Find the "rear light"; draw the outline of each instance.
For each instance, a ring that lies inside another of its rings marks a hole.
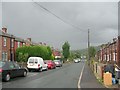
[[[0,69],[0,73],[2,73],[2,71],[4,70]]]
[[[38,67],[40,67],[40,64],[38,64]]]

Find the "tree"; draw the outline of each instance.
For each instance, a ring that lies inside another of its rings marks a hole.
[[[33,56],[37,57],[41,57],[45,60],[55,59],[53,58],[55,57],[53,57],[51,48],[48,46],[44,46],[40,45],[42,46],[22,46],[24,47],[17,48],[16,53],[16,58],[18,62],[26,62],[28,57],[32,57],[30,56],[34,57]]]
[[[25,53],[25,54],[19,52],[17,61],[20,62],[27,62],[28,54],[29,53]]]
[[[65,60],[67,60],[70,55],[70,46],[68,42],[65,42],[62,47],[63,51],[63,55]]]
[[[81,54],[80,51],[75,51],[75,58],[81,58]]]
[[[95,57],[96,51],[96,50],[92,45],[89,49],[89,54],[90,58],[93,57]]]

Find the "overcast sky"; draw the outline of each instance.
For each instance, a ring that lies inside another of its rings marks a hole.
[[[116,2],[38,2],[38,4],[39,4],[46,8],[56,15],[63,19],[65,22],[70,23],[68,24],[67,24],[57,18],[35,4],[36,3],[30,2],[6,2],[2,3],[2,26],[7,27],[8,29],[8,33],[10,33],[16,36],[20,37],[24,39],[31,37],[33,42],[44,42],[56,48],[61,49],[62,46],[65,41],[67,41],[70,43],[71,49],[78,49],[87,48],[87,30],[89,27],[90,31],[90,39],[91,45],[99,45],[103,43],[108,43],[106,42],[112,41],[113,38],[118,36],[118,3]],[[81,29],[79,29],[75,28],[69,24],[71,24],[79,28]]]

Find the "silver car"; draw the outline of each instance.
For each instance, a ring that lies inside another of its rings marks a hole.
[[[56,65],[56,67],[62,67],[62,63],[61,60],[54,60],[54,62]]]

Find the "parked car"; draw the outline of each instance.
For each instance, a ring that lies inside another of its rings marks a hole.
[[[54,61],[56,65],[56,67],[62,67],[62,63],[61,60],[54,60]]]
[[[47,62],[48,69],[55,69],[56,68],[56,64],[51,60],[45,60],[46,64]]]
[[[48,70],[47,65],[43,60],[41,57],[29,57],[27,63],[27,67],[29,71],[34,70],[40,71],[47,70]]]
[[[8,61],[0,61],[0,76],[1,80],[6,81],[8,81],[12,78],[19,76],[25,76],[23,77],[27,76],[27,69],[23,67],[20,67],[16,62]]]

